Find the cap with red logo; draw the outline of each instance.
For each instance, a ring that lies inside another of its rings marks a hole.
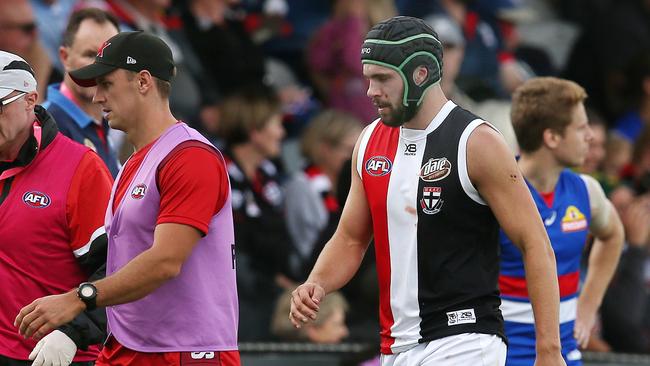
[[[175,67],[171,50],[163,40],[151,34],[140,31],[134,32],[121,32],[106,41],[99,50],[94,63],[76,70],[71,71],[70,75],[74,82],[82,86],[87,87],[96,85],[96,78],[103,76],[119,68],[136,72],[147,70],[152,76],[165,81],[170,81],[173,75]]]

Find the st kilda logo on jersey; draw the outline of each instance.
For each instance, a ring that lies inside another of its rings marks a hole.
[[[43,193],[36,191],[29,191],[24,194],[22,198],[23,202],[27,205],[33,208],[45,208],[49,206],[51,202],[51,200],[49,196]]]
[[[138,184],[132,189],[131,193],[131,197],[134,199],[141,199],[145,196],[147,187],[145,184]]]
[[[420,177],[423,181],[428,182],[433,182],[438,181],[443,179],[449,175],[451,171],[451,164],[445,156],[441,158],[432,158],[427,161],[421,168],[420,173]]]
[[[420,205],[423,212],[427,214],[432,215],[440,212],[442,206],[445,201],[441,199],[442,187],[423,187],[423,191],[422,198],[420,201]]]
[[[391,172],[392,165],[391,161],[387,158],[383,156],[374,156],[367,160],[365,165],[365,169],[368,174],[372,176],[383,176]]]

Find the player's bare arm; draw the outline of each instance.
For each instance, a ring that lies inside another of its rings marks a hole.
[[[505,233],[521,250],[525,266],[527,283],[535,318],[537,346],[537,365],[565,365],[560,353],[559,322],[559,292],[555,257],[541,219],[520,171],[512,154],[500,134],[488,125],[484,124],[475,129],[468,140],[467,151],[467,160],[469,177],[483,199],[487,202]]]
[[[177,276],[180,272],[183,264],[201,237],[200,231],[187,225],[171,223],[165,223],[157,226],[154,235],[154,243],[150,249],[142,253],[112,275],[94,283],[97,288],[97,306],[102,307],[130,302],[143,298],[169,280]],[[40,338],[59,326],[70,321],[79,313],[85,309],[85,304],[77,297],[76,289],[63,294],[45,297],[36,300],[22,309],[18,315],[14,324],[19,327],[19,332],[26,337]]]
[[[363,185],[356,168],[356,164],[360,138],[354,149],[352,160],[352,175],[350,191],[346,202],[336,231],[322,251],[307,281],[293,292],[290,319],[295,326],[300,327],[302,323],[315,319],[318,311],[318,302],[328,293],[338,289],[347,283],[354,275],[358,269],[368,247],[372,234],[372,223],[369,208],[364,191]]]
[[[598,309],[601,304],[606,290],[615,272],[622,251],[624,240],[624,231],[622,223],[618,214],[611,203],[606,197],[600,185],[594,178],[582,175],[588,188],[592,217],[590,225],[590,232],[595,238],[589,258],[587,276],[579,298],[574,334],[580,346],[584,348],[588,343],[590,334],[595,322]]]

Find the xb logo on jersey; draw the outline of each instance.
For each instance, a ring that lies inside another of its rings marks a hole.
[[[49,196],[43,193],[36,191],[29,191],[24,194],[22,198],[24,203],[33,208],[45,208],[49,206],[51,202],[51,200]]]
[[[383,176],[391,172],[392,165],[391,161],[387,158],[383,156],[374,156],[367,160],[365,165],[365,169],[368,174],[372,176]]]
[[[131,193],[131,197],[134,199],[142,199],[145,195],[147,187],[145,184],[138,184],[132,189]]]
[[[406,143],[405,146],[404,154],[408,156],[412,156],[416,155],[417,151],[417,145],[414,143]]]
[[[442,187],[423,187],[423,191],[422,198],[420,201],[420,205],[423,212],[427,214],[432,215],[440,212],[442,206],[444,202],[441,198]]]
[[[421,168],[420,173],[420,177],[423,181],[428,182],[432,182],[441,180],[445,178],[450,174],[451,170],[451,164],[445,156],[441,158],[432,158],[427,161]]]

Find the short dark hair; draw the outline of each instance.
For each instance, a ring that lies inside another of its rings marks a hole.
[[[168,99],[171,93],[171,82],[167,81],[154,77],[157,90],[161,97],[165,99]]]
[[[171,82],[164,80],[158,78],[152,75],[152,77],[155,83],[156,88],[161,98],[168,99],[171,93]],[[126,72],[128,81],[132,81],[138,73],[134,71],[128,70],[123,70]],[[172,72],[172,76],[175,76],[176,72],[175,66]]]
[[[74,12],[70,17],[62,39],[62,45],[66,47],[71,46],[82,22],[87,19],[91,19],[99,24],[103,24],[107,22],[111,23],[119,31],[119,23],[116,17],[112,14],[97,8],[84,8]]]

